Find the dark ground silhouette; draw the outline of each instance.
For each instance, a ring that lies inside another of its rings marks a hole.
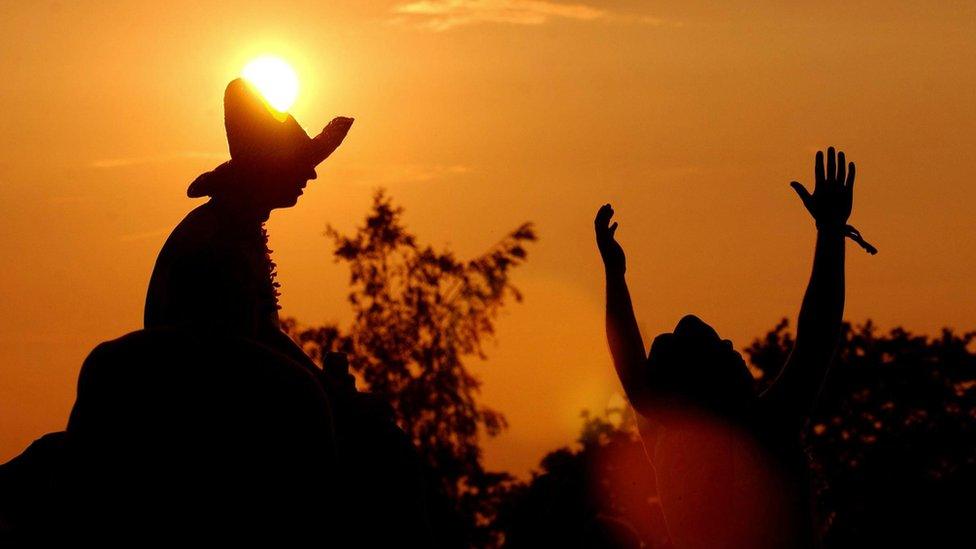
[[[79,377],[78,395],[66,431],[41,438],[26,453],[0,469],[0,491],[3,501],[0,513],[12,530],[7,543],[40,546],[87,542],[110,543],[176,542],[184,539],[245,540],[255,536],[304,536],[340,526],[337,502],[323,494],[336,494],[339,483],[328,402],[319,384],[301,365],[248,340],[230,337],[223,338],[172,329],[138,331],[97,347],[86,360]]]

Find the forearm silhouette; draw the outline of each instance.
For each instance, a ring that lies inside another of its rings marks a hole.
[[[826,156],[826,166],[823,152],[817,151],[814,172],[815,186],[812,194],[796,180],[791,185],[816,222],[817,236],[811,277],[799,313],[796,342],[786,363],[772,384],[761,396],[787,423],[802,423],[813,407],[829,368],[840,337],[845,298],[845,238],[854,229],[846,224],[852,210],[855,175],[855,163],[847,163],[844,152],[835,153],[834,147],[829,147]]]
[[[644,346],[637,323],[629,291],[625,278],[626,264],[625,255],[621,245],[614,239],[618,223],[609,224],[614,212],[610,204],[606,204],[600,208],[594,221],[597,243],[605,267],[606,285],[606,332],[616,372],[621,382],[627,397],[633,406],[640,408],[646,401],[647,396],[644,375],[646,356]]]

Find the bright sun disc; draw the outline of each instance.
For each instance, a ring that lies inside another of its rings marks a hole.
[[[272,107],[281,112],[285,112],[293,105],[298,93],[298,79],[295,72],[288,63],[278,57],[270,56],[262,56],[251,61],[243,69],[242,76],[257,89]]]

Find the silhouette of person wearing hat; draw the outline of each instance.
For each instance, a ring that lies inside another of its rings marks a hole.
[[[272,210],[294,206],[309,181],[318,178],[314,168],[337,149],[352,126],[353,118],[336,117],[313,140],[290,114],[275,112],[253,87],[240,78],[229,82],[224,95],[224,121],[231,160],[196,178],[186,191],[190,198],[209,196],[211,200],[191,211],[175,228],[160,251],[148,287],[144,315],[145,329],[177,328],[218,336],[231,335],[259,343],[283,355],[315,375],[333,401],[337,392],[350,390],[349,385],[335,368],[320,370],[295,342],[282,331],[279,323],[278,284],[264,225]]]
[[[210,201],[192,211],[174,230],[159,254],[146,297],[145,328],[174,326],[210,334],[232,334],[259,343],[306,369],[317,379],[329,400],[337,458],[341,494],[322,494],[339,501],[346,527],[356,532],[366,546],[387,546],[398,540],[410,544],[429,545],[430,526],[427,520],[422,466],[409,438],[396,426],[390,406],[367,393],[357,391],[343,353],[325,353],[322,369],[279,327],[278,286],[263,224],[273,209],[295,206],[308,180],[316,178],[315,166],[337,150],[352,125],[352,118],[336,117],[312,140],[290,115],[277,115],[242,79],[229,83],[225,95],[225,125],[232,160],[197,178],[188,189],[189,197],[210,196]]]
[[[610,222],[614,212],[609,203],[600,208],[595,219],[596,238],[606,273],[606,331],[615,368],[628,399],[638,413],[644,447],[656,470],[662,505],[675,547],[802,547],[813,543],[807,507],[803,453],[798,438],[820,390],[840,336],[845,293],[844,274],[845,238],[851,238],[872,253],[876,252],[846,220],[851,215],[855,173],[854,163],[847,164],[844,153],[828,148],[825,167],[823,152],[816,153],[814,193],[795,182],[791,184],[816,222],[817,236],[812,275],[800,310],[795,348],[776,379],[761,395],[754,392],[753,379],[741,355],[709,325],[693,315],[684,316],[672,332],[656,336],[646,356],[625,279],[626,262],[622,246],[614,239],[618,224]]]
[[[190,197],[209,196],[211,200],[191,212],[173,231],[159,254],[147,291],[145,329],[99,345],[87,358],[79,376],[78,395],[67,426],[72,473],[65,482],[69,513],[64,530],[95,539],[143,538],[153,532],[165,539],[178,539],[190,532],[227,541],[271,534],[278,536],[336,535],[345,522],[339,515],[344,488],[338,468],[332,401],[315,366],[279,328],[276,285],[263,225],[273,209],[294,206],[308,180],[316,178],[314,168],[340,145],[353,119],[336,118],[312,140],[290,115],[275,114],[243,80],[232,80],[225,92],[225,120],[231,160],[194,180],[187,193]]]
[[[155,542],[181,542],[190,537],[225,544],[274,538],[277,544],[338,543],[353,535],[365,546],[432,546],[421,465],[408,437],[397,427],[389,410],[356,389],[344,354],[328,353],[322,370],[279,328],[276,284],[263,225],[273,209],[294,206],[317,165],[338,148],[353,122],[350,118],[337,118],[311,140],[291,116],[274,113],[241,79],[229,83],[225,95],[225,123],[232,160],[197,178],[187,191],[191,197],[210,196],[210,201],[192,211],[175,229],[159,254],[147,293],[144,329],[97,346],[86,360],[79,375],[78,395],[65,432],[44,438],[12,466],[0,470],[0,484],[14,488],[22,509],[0,509],[0,537],[43,544],[97,540],[101,543],[138,542],[151,536]],[[28,497],[34,485],[48,487],[35,497]]]
[[[271,260],[263,225],[272,210],[295,205],[308,181],[316,178],[315,166],[334,152],[344,139],[353,122],[352,118],[336,117],[315,139],[311,139],[290,114],[280,119],[249,85],[239,78],[229,84],[225,93],[225,126],[232,160],[197,178],[187,190],[190,197],[210,196],[209,201],[191,212],[174,230],[160,252],[148,288],[145,311],[145,327],[181,326],[246,336],[299,360],[305,355],[280,330],[274,264]]]

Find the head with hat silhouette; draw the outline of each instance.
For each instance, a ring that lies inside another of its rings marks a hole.
[[[292,116],[272,109],[253,87],[241,78],[228,83],[224,96],[225,126],[231,159],[194,180],[186,192],[191,198],[208,196],[212,199],[191,211],[173,231],[160,251],[147,292],[145,327],[174,326],[219,327],[241,334],[278,333],[277,284],[263,225],[273,209],[290,207],[296,204],[309,180],[316,178],[315,167],[337,149],[350,129],[353,118],[336,117],[314,138],[310,138]]]
[[[276,112],[252,86],[242,79],[235,79],[228,84],[224,98],[225,125],[231,160],[198,177],[189,187],[187,193],[191,197],[209,196],[223,202],[231,202],[241,208],[266,216],[273,209],[294,206],[308,181],[317,177],[315,167],[333,153],[342,142],[353,122],[352,118],[336,117],[315,138],[311,138],[290,114]]]

